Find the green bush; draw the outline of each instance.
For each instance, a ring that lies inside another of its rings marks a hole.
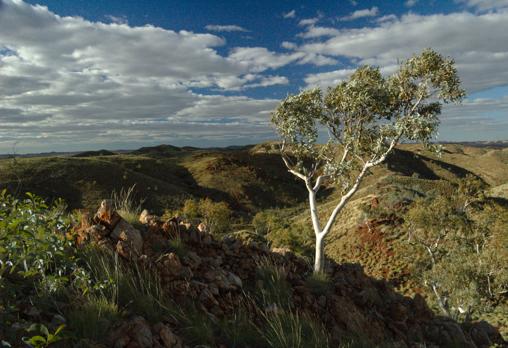
[[[196,225],[200,222],[204,223],[212,234],[221,235],[229,232],[232,221],[232,212],[226,202],[215,202],[208,198],[199,200],[191,199],[186,200],[182,209],[181,214],[184,219]]]

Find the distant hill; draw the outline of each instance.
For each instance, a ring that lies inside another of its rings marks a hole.
[[[162,145],[155,146],[151,147],[143,147],[137,150],[130,152],[131,154],[136,155],[150,155],[165,156],[174,154],[176,152],[180,152],[184,149],[171,145],[162,144]]]
[[[89,151],[83,152],[73,155],[75,157],[87,157],[106,156],[111,156],[116,154],[116,153],[103,149],[102,150],[94,151]]]

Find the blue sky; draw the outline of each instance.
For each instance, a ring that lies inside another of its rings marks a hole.
[[[347,78],[359,64],[378,65],[386,75],[393,72],[398,62],[428,46],[456,59],[459,72],[469,96],[462,106],[445,107],[438,140],[506,140],[508,132],[508,18],[508,0],[311,1],[123,1],[0,0],[0,153],[13,152],[69,151],[104,148],[115,149],[167,143],[178,145],[213,146],[254,143],[275,138],[269,122],[269,115],[280,99],[301,89],[318,86],[325,88]]]

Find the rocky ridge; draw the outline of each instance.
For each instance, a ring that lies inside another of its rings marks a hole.
[[[330,337],[331,346],[338,346],[350,337],[359,337],[373,345],[383,342],[395,347],[489,347],[495,344],[502,346],[507,345],[495,328],[484,322],[460,324],[450,319],[437,316],[428,308],[423,298],[417,295],[413,298],[405,297],[395,292],[385,281],[373,279],[365,274],[360,266],[355,264],[337,264],[329,262],[327,272],[330,285],[326,291],[315,291],[307,281],[312,269],[308,263],[286,250],[269,250],[265,245],[229,238],[218,240],[209,234],[204,225],[195,227],[176,218],[165,221],[144,211],[139,218],[144,228],[136,229],[115,212],[108,201],[103,201],[98,211],[89,224],[85,222],[78,231],[78,244],[93,243],[115,251],[122,257],[136,262],[143,267],[154,267],[157,271],[166,294],[178,303],[191,300],[208,315],[218,319],[233,316],[241,303],[245,303],[245,296],[256,283],[259,263],[268,259],[285,270],[286,279],[290,286],[292,307],[299,311],[309,313],[321,319]],[[144,318],[137,316],[124,322],[110,333],[108,340],[111,347],[188,347],[179,334],[180,324],[169,318],[167,322],[150,325]],[[179,256],[177,252],[170,252],[170,241],[181,240],[186,249],[185,254]],[[256,320],[256,309],[252,309],[252,320]],[[263,310],[280,310],[275,306]]]

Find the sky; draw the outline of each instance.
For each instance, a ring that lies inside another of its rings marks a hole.
[[[307,88],[331,86],[345,79],[359,66],[367,64],[380,67],[384,74],[393,73],[400,62],[428,47],[454,59],[468,97],[461,105],[445,106],[437,140],[447,141],[508,140],[508,0],[406,0],[402,1],[336,0],[332,1],[246,0],[242,1],[102,0],[0,0],[0,153],[19,153],[108,149],[129,149],[165,143],[181,146],[187,145],[205,147],[250,144],[277,138],[270,123],[270,114],[282,98]]]

